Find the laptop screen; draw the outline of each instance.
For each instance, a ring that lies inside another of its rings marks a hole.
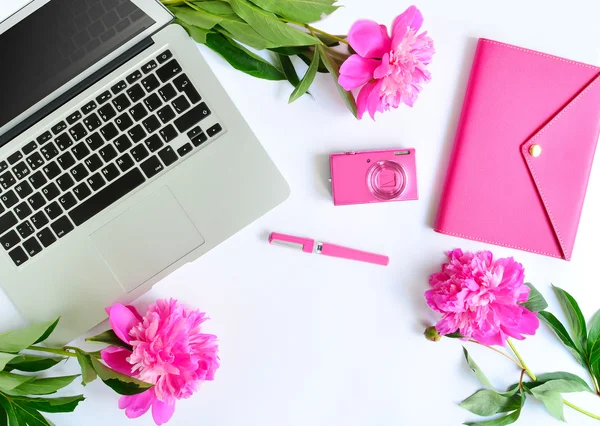
[[[129,0],[52,0],[0,35],[0,128],[115,50],[154,24],[154,20]]]

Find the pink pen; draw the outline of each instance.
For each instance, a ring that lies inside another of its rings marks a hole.
[[[269,239],[270,244],[277,244],[299,249],[306,253],[315,253],[327,256],[340,258],[370,263],[385,266],[389,265],[389,257],[382,255],[361,251],[337,245],[321,242],[316,242],[312,239],[298,237],[277,233],[271,233]]]

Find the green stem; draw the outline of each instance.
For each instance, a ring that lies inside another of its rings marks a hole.
[[[585,410],[577,406],[576,406],[568,401],[563,399],[564,404],[579,412],[592,418],[598,420],[600,420],[600,416],[596,415]]]
[[[524,370],[524,367],[517,361],[512,358],[507,354],[493,347],[486,345],[483,344],[472,339],[471,338],[468,342],[480,345],[492,350],[507,358],[508,359],[512,362],[516,364],[520,369]]]
[[[537,380],[536,376],[534,375],[528,367],[519,353],[510,339],[506,339],[508,344],[519,361],[523,368],[531,379],[535,381],[536,380]]]
[[[65,350],[59,349],[50,348],[35,346],[30,346],[26,349],[28,350],[42,352],[71,357],[75,357],[77,356],[73,353]]]

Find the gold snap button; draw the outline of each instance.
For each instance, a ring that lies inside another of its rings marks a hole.
[[[539,145],[535,144],[530,147],[529,152],[531,156],[536,158],[542,155],[542,147]]]

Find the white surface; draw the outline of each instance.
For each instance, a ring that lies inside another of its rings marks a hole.
[[[179,402],[171,425],[251,426],[457,425],[476,418],[456,405],[480,387],[463,362],[459,341],[427,342],[420,333],[436,319],[423,300],[429,274],[436,271],[444,259],[443,251],[456,247],[472,250],[490,249],[498,256],[513,256],[525,265],[528,278],[547,296],[553,312],[560,310],[550,290],[550,282],[569,290],[579,301],[587,318],[600,308],[597,274],[600,203],[600,161],[596,161],[572,263],[440,235],[431,230],[477,37],[487,37],[599,65],[600,5],[596,0],[580,1],[509,0],[497,2],[431,0],[418,3],[438,52],[431,67],[434,76],[413,110],[406,107],[379,117],[377,122],[356,122],[345,109],[327,75],[320,75],[311,91],[317,100],[306,97],[288,107],[289,85],[257,80],[232,70],[219,57],[201,47],[216,73],[291,185],[292,195],[288,202],[202,258],[171,275],[135,304],[142,309],[158,297],[176,297],[211,314],[207,329],[219,335],[222,365],[214,382],[205,384],[193,398]],[[340,150],[411,147],[417,148],[421,201],[349,207],[333,207],[327,188],[327,154]],[[306,255],[266,244],[266,235],[272,230],[313,237],[391,256],[391,265],[386,268]],[[57,425],[154,424],[149,416],[129,422],[117,407],[117,397],[100,383],[94,383],[83,390],[88,399],[71,415],[52,416]],[[367,17],[388,24],[411,3],[386,0],[343,0],[345,7],[317,26],[335,33],[346,33],[354,20]],[[586,376],[543,326],[537,336],[517,345],[534,372],[566,370]],[[468,347],[494,383],[501,387],[518,380],[519,372],[508,361],[485,349]],[[519,424],[558,425],[537,402],[528,402]],[[21,323],[10,302],[0,294],[0,328],[8,329]],[[600,400],[593,395],[567,397],[600,415]],[[566,408],[569,424],[590,426],[598,423]],[[0,2],[1,17],[26,1]],[[61,371],[75,372],[78,368],[72,360]],[[67,393],[82,392],[80,385],[72,385]]]

